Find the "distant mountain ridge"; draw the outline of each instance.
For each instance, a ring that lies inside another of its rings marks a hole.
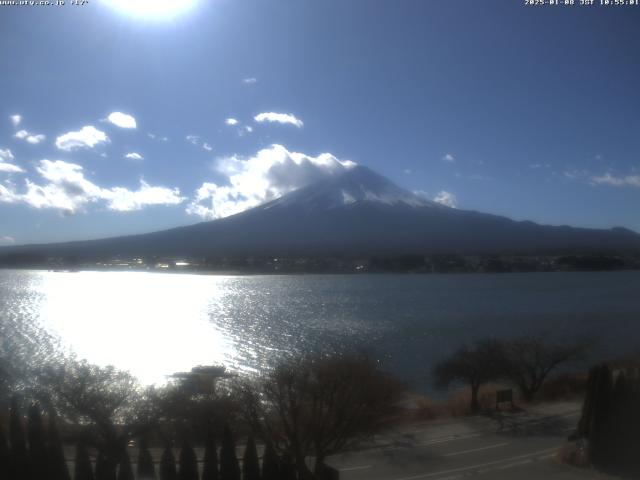
[[[527,221],[516,221],[500,216],[450,208],[423,198],[396,185],[384,177],[365,167],[359,166],[294,191],[275,200],[226,218],[145,234],[94,240],[41,245],[15,246],[0,249],[0,257],[18,254],[36,254],[48,256],[76,256],[80,258],[149,256],[184,257],[212,256],[225,257],[288,256],[346,256],[420,254],[428,255],[441,254],[516,254],[525,255],[579,253],[640,253],[640,235],[623,227],[607,230],[541,225]]]

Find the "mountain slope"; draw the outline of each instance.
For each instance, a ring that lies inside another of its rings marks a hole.
[[[223,219],[147,234],[99,240],[35,246],[13,247],[0,250],[0,255],[11,253],[38,253],[49,256],[99,257],[112,255],[133,256],[155,255],[174,256],[235,256],[356,255],[441,254],[447,253],[468,254],[556,254],[574,252],[640,253],[640,235],[625,229],[604,230],[540,225],[530,222],[517,222],[504,217],[449,208],[422,198],[397,186],[385,178],[364,167],[356,167],[346,172],[300,189],[271,202]]]

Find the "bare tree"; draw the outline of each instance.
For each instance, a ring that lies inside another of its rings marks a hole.
[[[111,366],[103,367],[91,364],[85,361],[76,361],[72,359],[68,359],[58,364],[49,366],[43,370],[40,378],[42,382],[40,396],[46,396],[62,415],[78,423],[94,423],[99,426],[117,423],[122,423],[129,414],[133,402],[139,391],[139,386],[135,378],[127,372],[119,370]]]
[[[118,370],[111,366],[105,367],[96,366],[85,361],[77,361],[71,357],[42,369],[38,376],[39,384],[32,393],[34,397],[56,409],[62,418],[79,425],[90,427],[97,435],[92,439],[104,454],[105,460],[112,469],[120,461],[129,433],[126,427],[135,422],[138,415],[141,390],[135,378],[127,372]]]
[[[513,382],[518,388],[526,401],[532,401],[550,373],[561,365],[582,358],[588,349],[588,345],[585,341],[563,342],[546,338],[542,335],[536,336],[525,336],[503,342],[501,353],[501,363],[504,376]]]
[[[314,478],[306,464],[306,457],[315,456],[315,471],[321,468],[326,457],[344,450],[379,430],[397,409],[403,387],[397,380],[381,372],[373,360],[355,355],[346,355],[329,358],[286,362],[278,366],[256,386],[245,388],[245,406],[248,419],[256,431],[260,432],[266,442],[276,444],[285,452],[291,455],[301,478]]]
[[[437,364],[433,370],[436,384],[442,387],[446,387],[453,383],[461,383],[469,385],[471,392],[470,412],[474,414],[480,412],[479,393],[480,388],[484,383],[500,378],[500,360],[503,347],[499,341],[491,339],[484,339],[471,346],[464,346],[455,352],[449,357]]]

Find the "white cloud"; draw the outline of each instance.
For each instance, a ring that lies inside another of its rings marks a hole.
[[[25,171],[20,167],[11,163],[15,158],[11,151],[8,149],[0,149],[0,172],[5,173],[21,173]]]
[[[84,126],[81,130],[68,132],[56,138],[55,144],[58,149],[65,151],[70,151],[80,149],[89,149],[102,144],[109,142],[109,139],[105,133],[92,126]]]
[[[640,175],[613,176],[609,172],[601,176],[596,176],[591,178],[591,183],[598,185],[604,185],[616,187],[623,187],[627,186],[634,187],[640,187]]]
[[[242,83],[248,85],[252,85],[257,83],[257,79],[254,77],[247,77],[249,78],[244,78],[242,81]]]
[[[11,245],[15,243],[15,238],[11,236],[5,235],[4,236],[0,236],[0,245]]]
[[[31,144],[38,144],[46,139],[46,136],[42,134],[32,134],[27,131],[23,129],[15,133],[14,137],[27,142]]]
[[[212,151],[213,147],[206,142],[202,141],[200,136],[191,134],[185,137],[188,142],[196,146],[198,146],[202,148],[207,151]]]
[[[0,172],[5,173],[23,173],[24,171],[22,168],[14,164],[0,161]]]
[[[9,149],[0,149],[0,160],[9,161],[13,161],[15,157]]]
[[[130,152],[125,155],[125,158],[135,160],[141,160],[145,158],[140,154],[136,152]]]
[[[456,208],[457,204],[457,200],[454,194],[443,190],[438,193],[433,199],[433,201],[452,208]]]
[[[234,118],[227,118],[224,123],[228,126],[236,127],[237,134],[241,137],[249,133],[253,133],[253,128],[248,125],[241,125],[240,121]]]
[[[18,197],[21,201],[37,209],[49,208],[61,210],[68,213],[73,213],[82,208],[85,204],[98,200],[101,194],[101,189],[84,177],[81,166],[63,161],[51,161],[46,159],[41,161],[37,169],[38,173],[48,182],[43,186],[36,184],[29,180],[26,181],[27,191]]]
[[[9,181],[5,181],[5,185],[0,183],[0,203],[16,203],[20,201],[20,195],[16,194],[14,190],[14,184]]]
[[[14,127],[16,127],[21,124],[22,119],[21,115],[15,114],[9,117],[11,122]]]
[[[164,187],[150,186],[141,179],[139,190],[133,191],[120,187],[116,187],[109,190],[104,190],[102,198],[108,201],[108,208],[115,211],[133,211],[140,210],[146,206],[159,205],[176,205],[182,203],[186,198],[180,196],[179,188],[170,189]]]
[[[21,202],[38,209],[49,208],[72,214],[84,209],[88,203],[105,202],[108,209],[118,211],[128,211],[137,210],[150,205],[175,205],[183,202],[185,198],[180,196],[179,190],[149,185],[141,180],[139,190],[130,190],[122,187],[102,188],[84,177],[83,168],[79,165],[58,160],[54,161],[45,159],[40,161],[37,171],[46,182],[43,186],[26,179],[26,192],[20,193],[0,185],[0,202],[11,203]]]
[[[228,178],[229,185],[220,186],[212,182],[203,183],[186,209],[187,213],[210,219],[225,217],[277,198],[289,192],[324,178],[341,172],[356,165],[354,162],[340,160],[327,152],[314,157],[295,152],[290,152],[282,145],[273,145],[258,152],[254,156],[247,158],[235,156],[218,159],[215,170]]]
[[[135,118],[131,115],[120,112],[113,112],[107,117],[107,121],[120,128],[129,129],[133,129],[137,128],[137,123]]]
[[[201,138],[197,135],[190,134],[185,137],[188,142],[193,144],[197,146],[199,143],[200,139]]]
[[[448,153],[444,155],[443,160],[449,162],[453,162],[455,161],[455,157],[452,154]]]
[[[279,113],[271,112],[266,112],[258,114],[254,118],[254,120],[259,123],[269,122],[274,123],[288,124],[301,128],[304,126],[303,122],[297,118],[292,114]]]

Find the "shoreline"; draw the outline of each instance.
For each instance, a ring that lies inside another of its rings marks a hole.
[[[83,273],[90,272],[97,273],[101,272],[110,273],[149,273],[187,275],[218,276],[317,276],[328,275],[351,276],[374,275],[404,275],[427,276],[452,275],[481,275],[486,274],[493,275],[526,274],[569,273],[581,273],[585,274],[600,273],[640,272],[640,266],[627,268],[605,269],[566,269],[499,271],[487,270],[480,271],[476,270],[442,271],[418,271],[366,270],[362,271],[340,270],[313,271],[295,270],[275,270],[207,269],[168,268],[145,268],[123,267],[124,268],[90,266],[73,268],[53,268],[41,266],[0,266],[0,271],[32,271],[56,273]]]

